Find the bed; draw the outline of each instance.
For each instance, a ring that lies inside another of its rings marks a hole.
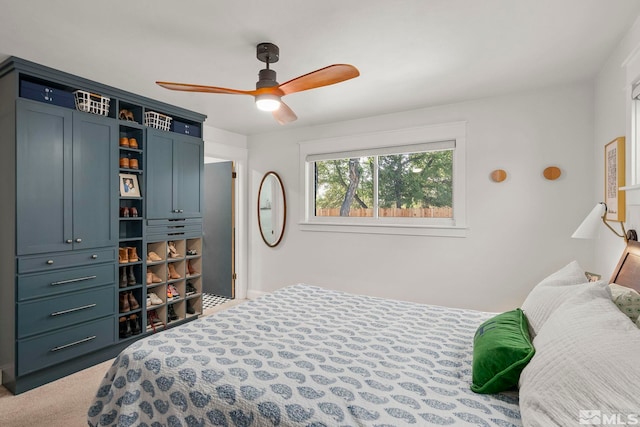
[[[580,266],[575,261],[541,281],[522,304],[529,320],[528,328],[536,353],[519,371],[519,389],[481,395],[472,391],[475,340],[480,326],[494,318],[497,314],[396,301],[345,293],[303,284],[287,287],[257,299],[137,341],[120,354],[106,374],[87,415],[89,426],[340,426],[459,425],[495,426],[576,425],[585,417],[603,416],[616,411],[626,417],[639,410],[640,390],[621,393],[620,388],[604,386],[602,375],[591,382],[589,370],[597,369],[618,385],[633,368],[628,355],[640,353],[640,328],[614,303],[608,282],[588,283]],[[625,275],[625,269],[640,258],[640,247],[631,243],[613,275],[624,274],[624,289],[638,285],[637,275]],[[593,342],[588,336],[597,336],[601,345],[614,338],[616,348],[585,362],[585,356],[573,357],[578,350],[588,354]],[[584,311],[593,314],[596,301],[595,314],[587,321],[570,321]],[[587,399],[575,398],[576,388],[589,391]],[[603,333],[597,333],[600,323],[607,324]],[[557,341],[570,343],[558,350]],[[573,355],[564,358],[558,351]],[[566,382],[558,385],[559,376]]]

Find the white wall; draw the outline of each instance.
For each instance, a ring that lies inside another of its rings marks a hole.
[[[274,170],[282,177],[286,190],[288,218],[284,239],[278,248],[268,248],[260,238],[255,215],[249,217],[249,294],[264,292],[301,282],[357,293],[444,305],[499,311],[519,306],[530,289],[541,279],[576,258],[588,270],[593,266],[593,241],[571,239],[570,235],[593,205],[594,169],[593,140],[593,86],[586,83],[509,96],[492,98],[317,127],[287,130],[249,137],[249,205],[255,205],[260,180],[265,171]],[[298,141],[448,122],[467,121],[467,201],[470,232],[467,238],[450,238],[305,232],[298,229],[301,189],[298,176]],[[562,177],[555,182],[544,180],[542,170],[551,164],[562,168]],[[489,179],[490,172],[499,167],[510,174],[505,182],[498,184]]]
[[[596,162],[597,179],[600,184],[604,179],[604,145],[618,136],[626,136],[627,168],[627,181],[630,176],[630,157],[632,139],[629,128],[630,118],[630,90],[631,84],[640,78],[640,60],[638,52],[640,45],[640,21],[636,20],[635,24],[630,28],[626,35],[604,64],[597,77],[595,87],[594,155]],[[625,245],[623,240],[603,228],[594,249],[595,255],[595,264],[598,271],[604,273],[605,277],[609,277],[613,271]],[[640,231],[640,205],[632,199],[638,199],[638,191],[626,196],[631,202],[627,204],[627,227],[634,228]],[[602,201],[604,189],[603,184],[595,187],[594,201]]]

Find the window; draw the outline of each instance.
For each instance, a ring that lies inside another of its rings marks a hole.
[[[453,236],[463,236],[465,227],[464,180],[465,123],[451,124],[407,129],[300,143],[301,179],[305,193],[301,229],[308,230]]]

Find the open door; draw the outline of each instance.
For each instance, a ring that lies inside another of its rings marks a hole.
[[[232,299],[235,297],[234,280],[235,275],[234,258],[234,236],[235,232],[234,217],[234,179],[233,162],[229,161],[204,164],[204,190],[205,208],[203,226],[204,230],[203,247],[203,277],[203,293],[224,297]]]

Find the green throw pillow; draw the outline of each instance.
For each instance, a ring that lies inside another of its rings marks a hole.
[[[517,387],[520,374],[526,365],[533,356],[535,351],[530,339],[528,324],[527,320],[522,310],[518,309],[500,314],[484,322],[477,330],[474,339],[472,374],[472,381],[471,390],[477,393],[488,394],[509,390]]]

